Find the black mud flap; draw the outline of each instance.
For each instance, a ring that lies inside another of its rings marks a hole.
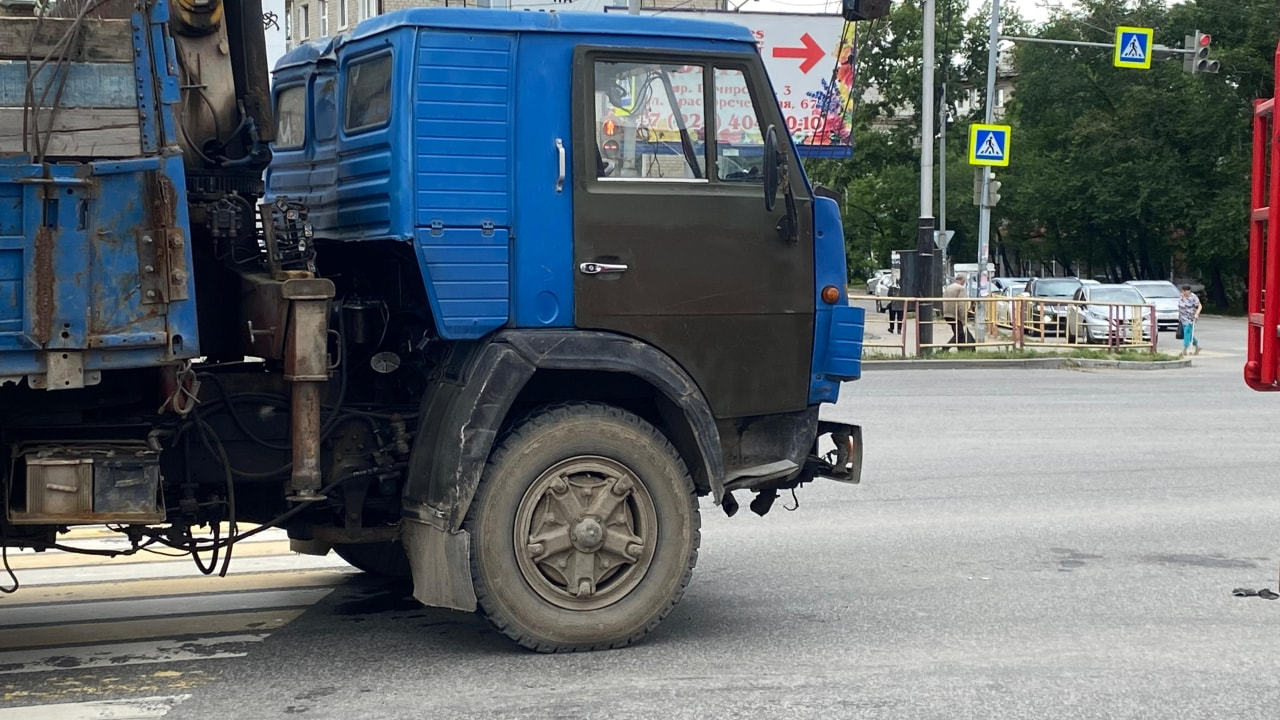
[[[806,464],[816,478],[823,478],[857,485],[861,480],[863,460],[863,436],[861,426],[824,421],[820,421],[813,451]],[[835,448],[824,452],[822,450],[824,436],[828,436]]]

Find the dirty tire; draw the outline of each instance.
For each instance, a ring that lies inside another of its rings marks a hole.
[[[411,576],[411,570],[403,544],[397,541],[390,542],[342,544],[333,546],[334,552],[350,565],[368,574],[380,577],[395,578],[407,578]]]
[[[604,404],[583,402],[546,406],[518,421],[495,445],[465,522],[471,540],[471,570],[480,610],[496,628],[523,646],[543,653],[619,648],[637,641],[655,628],[682,597],[696,562],[700,538],[700,521],[695,490],[684,462],[666,437],[652,425],[630,412]]]

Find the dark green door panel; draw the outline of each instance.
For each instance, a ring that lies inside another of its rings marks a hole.
[[[698,383],[717,417],[724,418],[797,411],[806,406],[812,350],[814,281],[811,200],[802,182],[793,174],[800,228],[798,242],[791,243],[776,230],[787,209],[780,197],[771,213],[765,210],[762,183],[719,181],[715,148],[697,147],[708,166],[703,178],[597,178],[598,121],[593,83],[594,57],[613,58],[609,53],[579,52],[575,85],[574,206],[575,319],[577,327],[623,333],[648,342],[672,356]],[[767,87],[757,58],[732,57],[719,62],[703,57],[653,55],[658,63],[705,62],[709,76],[717,66],[741,67],[750,79],[753,97]],[[763,124],[773,123],[785,134],[785,127],[771,95],[756,104]]]

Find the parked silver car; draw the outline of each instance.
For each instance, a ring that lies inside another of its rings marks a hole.
[[[1180,294],[1179,289],[1171,282],[1163,280],[1135,280],[1124,283],[1137,289],[1147,302],[1155,305],[1159,330],[1176,330],[1178,325],[1178,301]]]
[[[1105,342],[1110,339],[1128,342],[1135,340],[1135,321],[1141,329],[1141,341],[1150,341],[1151,328],[1148,303],[1136,288],[1122,284],[1087,284],[1081,286],[1072,297],[1074,301],[1086,303],[1081,305],[1074,304],[1067,307],[1067,342]]]

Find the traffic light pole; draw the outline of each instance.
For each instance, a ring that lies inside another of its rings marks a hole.
[[[934,161],[933,157],[934,85],[936,0],[923,0],[922,97],[921,109],[920,212],[918,229],[916,286],[913,291],[917,297],[933,297],[937,274],[934,269],[933,258],[936,237],[935,232],[936,228],[933,213],[933,183]],[[917,311],[918,344],[922,349],[933,342],[933,304],[923,302],[918,304]]]
[[[1027,42],[1044,44],[1115,49],[1115,43],[1101,43],[1078,41],[1058,40],[1017,36],[999,36],[998,40],[1007,41]],[[1197,52],[1197,48],[1176,48],[1160,45],[1153,45],[1151,49],[1153,54],[1174,55],[1182,54],[1193,55]]]
[[[987,265],[989,260],[990,208],[990,196],[991,170],[990,166],[982,166],[982,174],[978,236],[977,271],[976,286],[980,297],[985,286],[989,289],[989,278],[987,278]],[[999,15],[1000,0],[992,0],[989,33],[989,46],[984,121],[988,125],[993,124],[995,86],[998,67]],[[977,303],[975,317],[975,334],[978,342],[986,342],[986,303]]]

